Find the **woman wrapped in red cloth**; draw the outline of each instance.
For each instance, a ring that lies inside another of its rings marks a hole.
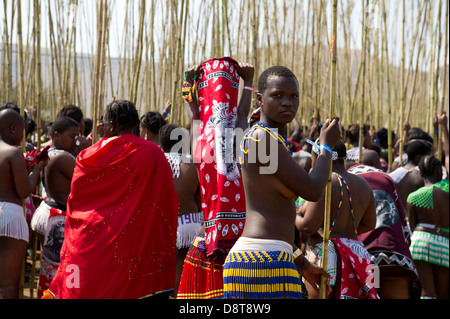
[[[110,103],[106,108],[103,120],[104,138],[79,154],[72,180],[71,191],[67,204],[67,214],[65,228],[65,238],[61,251],[61,263],[49,288],[42,298],[129,299],[146,297],[168,292],[174,288],[178,205],[178,200],[173,186],[171,169],[161,149],[154,144],[132,134],[139,122],[138,114],[133,103],[121,99]]]

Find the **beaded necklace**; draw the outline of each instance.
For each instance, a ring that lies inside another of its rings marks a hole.
[[[449,180],[447,179],[427,187],[423,187],[409,194],[406,201],[418,207],[430,209],[434,209],[433,194],[433,189],[438,188],[447,193],[449,192]]]
[[[344,184],[348,193],[349,199],[350,210],[352,217],[354,230],[357,237],[359,237],[358,236],[355,219],[353,207],[351,194],[348,185],[344,179],[337,173],[333,173],[337,176],[340,186],[340,200],[336,214],[334,219],[330,228],[330,234],[331,232],[337,219],[343,200],[344,195],[343,190],[343,184]]]
[[[242,166],[243,162],[243,154],[247,155],[249,151],[245,149],[245,141],[251,140],[256,142],[260,142],[264,138],[266,133],[267,133],[274,139],[278,141],[278,143],[283,145],[283,146],[289,153],[292,157],[293,154],[286,136],[278,132],[272,128],[261,122],[258,122],[249,130],[242,140],[240,144],[240,150],[239,161]],[[264,135],[260,139],[256,139],[252,136],[256,129],[261,129],[264,131]]]

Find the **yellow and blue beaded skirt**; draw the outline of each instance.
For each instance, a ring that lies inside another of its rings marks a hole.
[[[302,299],[302,293],[299,275],[291,254],[281,251],[271,251],[263,252],[230,252],[223,267],[224,271],[223,275],[224,281],[224,299]]]

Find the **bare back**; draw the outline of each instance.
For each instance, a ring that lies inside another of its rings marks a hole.
[[[187,214],[190,213],[201,212],[201,203],[200,188],[198,174],[196,166],[194,163],[186,163],[180,162],[180,175],[178,178],[174,178],[173,181],[174,187],[178,197],[179,203],[179,215]]]
[[[22,196],[28,190],[21,190],[29,184],[28,179],[28,175],[23,154],[17,147],[10,145],[0,140],[0,201],[11,202],[22,206],[22,199],[30,194]]]
[[[341,200],[341,186],[338,178],[334,173],[332,176],[332,188],[330,218],[330,226],[332,226],[331,238],[336,237],[343,237],[356,239],[355,227],[358,234],[372,230],[376,224],[376,212],[375,203],[372,190],[366,181],[362,178],[356,175],[348,173],[344,170],[339,170],[339,175],[343,178],[342,185],[342,201],[340,209],[339,204]],[[305,205],[303,218],[298,217],[296,223],[302,233],[311,236],[318,232],[323,235],[323,225],[325,205],[325,195],[324,193],[318,202],[309,202]],[[347,184],[350,191],[350,195],[347,190],[345,183]],[[314,237],[315,240],[322,240],[318,237]],[[308,242],[313,245],[319,242]],[[350,207],[350,197],[351,196],[352,204]],[[353,208],[353,217],[350,209]],[[336,220],[333,226],[334,219]]]
[[[376,212],[374,199],[372,190],[366,181],[362,178],[353,174],[342,172],[341,175],[349,187],[350,195],[346,188],[343,184],[343,200],[332,232],[330,236],[338,235],[356,239],[354,227],[356,227],[357,234],[371,230],[375,227],[376,221]],[[338,178],[333,173],[332,184],[332,202],[330,216],[330,225],[336,217],[341,196],[341,189]],[[353,212],[355,220],[353,224],[353,218],[351,212],[349,196],[351,195]]]
[[[49,160],[44,172],[45,176],[45,187],[49,198],[54,201],[65,206],[71,189],[71,182],[75,165],[75,159],[67,152],[60,150],[54,150],[49,152]]]
[[[397,185],[400,197],[405,208],[406,206],[407,208],[407,198],[409,194],[424,186],[424,183],[423,178],[420,174],[419,170],[413,169],[411,169]]]
[[[433,208],[426,208],[415,206],[408,202],[408,215],[410,223],[412,230],[420,223],[434,225],[441,228],[449,228],[449,194],[434,186],[433,191]]]

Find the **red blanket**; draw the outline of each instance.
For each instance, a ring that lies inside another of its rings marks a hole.
[[[370,256],[362,243],[356,240],[345,238],[333,238],[332,240],[335,245],[336,249],[339,253],[342,264],[337,266],[341,272],[340,281],[340,289],[336,298],[341,299],[380,299],[375,290],[375,280],[372,266]]]
[[[176,257],[176,240],[178,205],[178,200],[173,186],[171,169],[162,151],[154,144],[131,134],[125,134],[109,141],[105,146],[101,147],[102,140],[79,154],[73,177],[70,195],[68,199],[65,229],[65,238],[61,251],[61,263],[49,289],[58,298],[138,298],[173,289],[174,285]]]
[[[198,97],[201,122],[198,141],[194,156],[198,168],[202,194],[202,208],[206,231],[206,243],[208,256],[212,255],[217,249],[224,249],[232,247],[236,240],[242,233],[245,222],[245,198],[243,185],[238,168],[233,155],[234,139],[233,131],[235,127],[239,87],[239,76],[237,72],[237,62],[230,58],[208,60],[202,64],[203,71],[199,77],[198,86]]]

